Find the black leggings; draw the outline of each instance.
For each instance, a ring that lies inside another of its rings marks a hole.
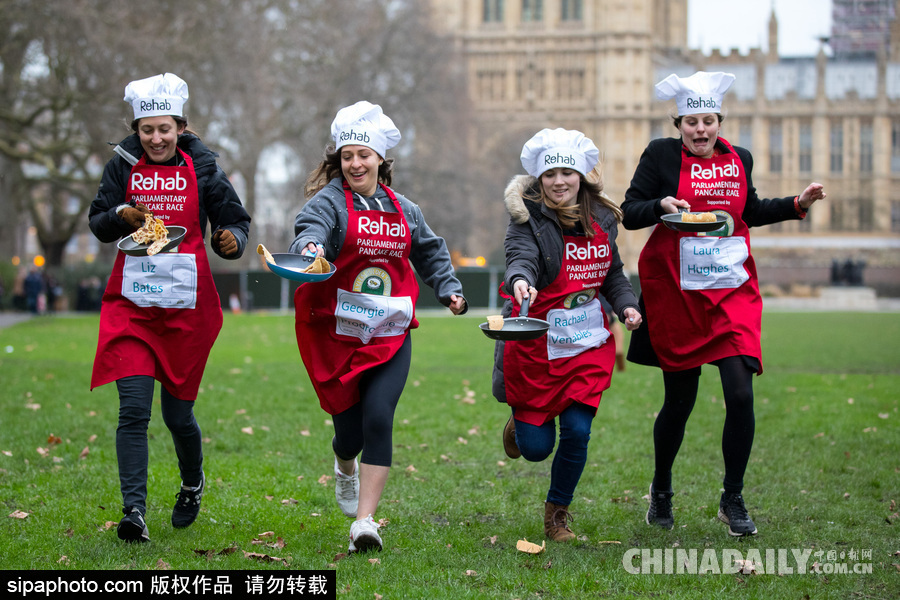
[[[743,487],[743,479],[752,447],[755,429],[755,420],[753,408],[752,370],[742,356],[735,356],[716,361],[722,383],[726,412],[722,438],[722,450],[725,467],[723,486],[725,491],[741,493]],[[696,400],[701,369],[697,368],[683,371],[663,373],[665,389],[664,403],[654,424],[655,468],[653,486],[656,491],[670,491],[673,463],[683,440],[686,424]]]
[[[394,413],[408,377],[411,358],[411,339],[408,333],[399,351],[387,362],[365,372],[359,384],[360,401],[345,411],[332,416],[335,432],[332,444],[335,455],[342,460],[349,460],[362,453],[361,462],[372,465],[390,467],[392,460],[392,433]]]

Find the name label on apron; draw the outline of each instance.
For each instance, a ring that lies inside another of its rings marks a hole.
[[[589,349],[603,345],[611,334],[604,326],[604,317],[601,302],[595,298],[586,304],[571,309],[550,309],[547,314],[547,320],[550,324],[547,336],[547,348],[549,360],[576,356]]]
[[[737,288],[750,278],[743,265],[749,256],[749,249],[743,237],[734,237],[685,237],[680,240],[680,277],[682,290],[697,290]]]
[[[122,295],[139,307],[183,308],[195,309],[197,294],[197,270],[196,259],[194,254],[159,254],[152,257],[144,257],[126,256],[123,269]]]
[[[360,293],[339,289],[335,311],[337,334],[359,338],[363,343],[367,343],[374,337],[387,337],[404,335],[411,322],[413,315],[413,304],[410,296],[394,297]]]

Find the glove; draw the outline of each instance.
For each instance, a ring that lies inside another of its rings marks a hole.
[[[229,256],[237,252],[238,246],[236,239],[233,233],[226,229],[215,231],[211,240],[213,244],[218,250],[219,254],[223,256]]]
[[[151,215],[151,211],[143,204],[137,204],[136,207],[127,207],[122,210],[120,214],[121,217],[127,224],[135,229],[138,229],[143,226],[147,215]]]

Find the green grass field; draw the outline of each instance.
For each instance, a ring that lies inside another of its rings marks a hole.
[[[676,529],[669,532],[645,525],[646,493],[652,474],[652,424],[663,397],[660,371],[633,365],[616,374],[595,418],[587,468],[571,505],[578,542],[548,545],[543,555],[518,553],[516,540],[543,541],[542,518],[550,464],[506,460],[499,437],[509,411],[489,394],[493,344],[477,330],[478,317],[424,317],[413,337],[413,367],[396,415],[394,465],[377,518],[385,519],[383,553],[344,557],[350,521],[338,510],[333,491],[330,420],[319,406],[300,362],[290,315],[228,315],[208,365],[195,413],[203,430],[207,488],[199,520],[187,530],[174,530],[168,522],[179,480],[172,442],[156,408],[151,427],[148,523],[152,544],[124,545],[111,525],[122,516],[114,445],[118,405],[114,384],[88,391],[97,332],[97,316],[38,318],[0,331],[0,504],[0,569],[336,569],[340,598],[686,598],[898,598],[900,589],[900,314],[778,313],[764,315],[764,374],[755,380],[756,438],[743,494],[760,533],[752,538],[732,539],[716,517],[722,475],[721,436],[724,409],[717,369],[705,366],[698,398],[674,472]],[[808,568],[818,563],[822,573],[719,573],[708,562],[737,552],[766,568],[781,551],[796,570],[791,550],[808,552]],[[643,566],[641,550],[681,563],[693,551],[705,573],[630,573]]]

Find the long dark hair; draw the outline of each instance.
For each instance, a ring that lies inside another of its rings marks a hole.
[[[535,185],[529,187],[523,195],[525,199],[544,204],[554,210],[562,227],[567,229],[574,227],[576,223],[580,223],[587,237],[592,239],[595,233],[592,223],[592,210],[595,203],[611,210],[616,217],[617,221],[622,221],[623,213],[619,206],[603,193],[602,170],[602,163],[598,163],[587,176],[579,174],[580,184],[574,205],[563,207],[555,206],[548,202],[544,192],[540,177],[536,178]]]
[[[309,199],[322,189],[331,180],[337,177],[343,178],[340,153],[333,144],[325,148],[323,160],[307,177],[304,190],[305,197]],[[392,167],[394,159],[383,159],[378,170],[378,181],[386,186],[390,186],[392,179]]]

